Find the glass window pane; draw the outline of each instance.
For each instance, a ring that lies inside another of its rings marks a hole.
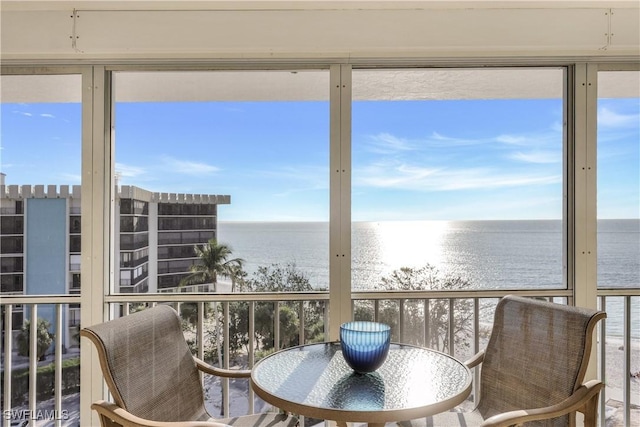
[[[70,274],[71,252],[80,252],[80,231],[79,227],[80,199],[73,192],[74,186],[79,186],[81,173],[81,75],[2,75],[1,80],[2,93],[1,116],[2,155],[0,159],[2,194],[0,198],[0,226],[2,242],[3,269],[1,274],[10,274],[10,278],[3,278],[2,283],[11,283],[11,289],[3,287],[1,292],[22,293],[27,295],[48,294],[68,294],[73,286]]]
[[[201,291],[235,291],[328,289],[329,143],[329,74],[327,70],[273,71],[143,72],[117,72],[114,77],[116,98],[115,117],[115,166],[118,188],[116,213],[119,217],[114,249],[133,253],[134,259],[145,259],[142,263],[118,263],[120,281],[114,292]],[[204,247],[211,239],[231,251],[211,261],[194,249]],[[242,259],[242,269],[235,269],[233,261],[213,274],[205,265],[216,265],[236,259]],[[122,275],[123,270],[132,269],[145,268],[143,274]],[[144,250],[146,257],[136,256]],[[191,274],[204,270],[201,276]]]
[[[598,72],[597,143],[597,238],[598,247],[597,280],[599,289],[616,288],[637,293],[640,288],[640,71]],[[625,297],[606,297],[606,335],[607,353],[605,374],[607,387],[604,391],[608,403],[618,401],[621,405],[613,405],[611,418],[623,419],[622,397],[625,381],[630,380],[631,396],[638,396],[640,392],[639,384],[634,379],[640,365],[640,321],[640,306],[638,297],[629,298],[631,346],[627,349],[624,343],[624,325]],[[623,372],[625,351],[630,352],[630,372]]]
[[[558,288],[565,287],[563,257],[563,132],[564,110],[562,69],[405,69],[401,70],[353,70],[352,136],[353,164],[352,195],[352,289],[357,290],[464,288],[501,289]]]
[[[598,77],[597,155],[598,257],[598,288],[640,288],[640,82],[640,71],[625,71],[623,72],[599,72]]]
[[[80,232],[81,128],[81,75],[1,75],[0,80],[1,95],[0,118],[0,237],[1,245],[0,296],[9,294],[26,296],[76,294],[80,292]],[[11,425],[22,425],[29,413],[29,357],[37,358],[39,369],[35,407],[40,410],[54,412],[53,389],[48,384],[53,384],[56,373],[54,362],[56,347],[53,340],[61,340],[64,361],[62,411],[59,415],[65,425],[77,427],[79,414],[79,308],[77,304],[61,306],[62,330],[56,332],[56,306],[52,304],[38,304],[36,316],[38,326],[38,354],[29,355],[27,342],[33,305],[14,304],[2,306],[3,327],[6,312],[11,306],[12,334],[11,406],[2,417],[11,415]],[[6,333],[3,329],[3,353]]]

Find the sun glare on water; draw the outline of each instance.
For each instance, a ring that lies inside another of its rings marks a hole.
[[[384,265],[384,269],[390,271],[404,267],[411,267],[418,268],[430,264],[438,267],[443,261],[443,254],[442,245],[444,236],[449,232],[449,223],[445,221],[397,221],[392,222],[380,222],[371,224],[376,234],[377,245],[379,249],[379,262]]]

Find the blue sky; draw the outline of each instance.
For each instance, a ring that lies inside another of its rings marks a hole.
[[[352,150],[352,220],[556,219],[561,217],[562,197],[562,100],[515,100],[413,101],[370,101],[353,103]],[[283,220],[327,221],[329,213],[329,109],[328,102],[202,102],[198,103],[119,103],[116,108],[116,166],[122,184],[137,185],[150,191],[231,195],[232,204],[219,209],[219,219],[256,221]],[[80,106],[76,104],[2,104],[0,166],[8,184],[80,184]],[[638,218],[640,214],[640,100],[636,99],[599,100],[599,217],[612,218]]]

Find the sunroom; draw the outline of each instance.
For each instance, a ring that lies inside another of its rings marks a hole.
[[[169,304],[181,314],[186,339],[198,357],[223,368],[251,367],[267,354],[301,344],[337,340],[340,325],[353,319],[379,321],[392,326],[392,341],[433,348],[463,361],[486,345],[496,302],[508,293],[605,311],[608,317],[597,326],[587,377],[604,380],[598,411],[600,426],[640,426],[640,7],[636,1],[321,1],[23,1],[1,0],[1,56],[2,148],[0,160],[2,356],[2,425],[99,426],[90,403],[108,397],[95,350],[77,330],[157,304]],[[244,381],[205,381],[210,413],[227,417],[262,411],[266,406]],[[213,240],[231,250],[226,260],[241,259],[240,269],[186,283],[193,266],[206,262],[193,250]],[[31,334],[28,324],[44,324]]]

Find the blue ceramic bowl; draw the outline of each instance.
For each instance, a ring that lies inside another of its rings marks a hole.
[[[390,345],[390,337],[391,335],[390,326],[381,323],[364,321],[355,321],[342,324],[340,328],[340,337],[341,347],[344,359],[353,370],[359,373],[373,372],[381,366],[387,357]]]

